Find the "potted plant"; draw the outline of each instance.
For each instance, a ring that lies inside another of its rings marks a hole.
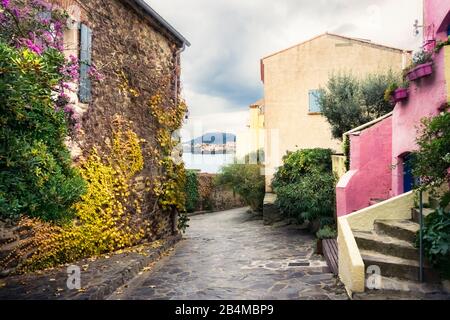
[[[327,225],[323,227],[316,233],[317,240],[316,253],[322,255],[323,253],[323,240],[330,239],[336,239],[337,237],[337,233],[336,228],[330,225]]]
[[[430,75],[433,73],[433,69],[432,52],[428,52],[423,49],[415,54],[413,58],[413,62],[405,71],[405,76],[409,81],[413,81]]]
[[[408,98],[409,94],[408,89],[409,83],[405,82],[401,84],[400,85],[396,83],[391,83],[386,90],[384,98],[386,102],[392,102],[390,103],[395,104],[397,103]]]
[[[439,53],[441,49],[445,46],[446,46],[450,45],[450,35],[446,41],[438,41],[438,43],[436,45],[435,49],[435,53]]]

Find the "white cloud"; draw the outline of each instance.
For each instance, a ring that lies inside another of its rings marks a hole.
[[[187,126],[192,126],[193,121],[202,120],[205,128],[225,131],[246,125],[245,115],[249,104],[262,97],[262,85],[260,79],[260,58],[325,32],[338,32],[347,36],[369,39],[375,42],[407,49],[416,49],[420,42],[420,37],[413,37],[413,21],[422,17],[422,0],[277,0],[148,0],[149,4],[157,11],[191,42],[192,46],[183,53],[182,59],[184,94],[190,107],[192,116]]]

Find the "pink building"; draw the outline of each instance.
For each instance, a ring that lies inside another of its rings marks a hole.
[[[350,156],[351,170],[342,177],[337,186],[337,212],[338,216],[346,215],[369,206],[379,200],[384,200],[412,190],[414,180],[409,162],[409,157],[413,151],[417,150],[416,140],[422,119],[436,115],[442,110],[442,106],[449,102],[450,80],[450,50],[446,47],[433,55],[433,74],[415,80],[410,83],[408,100],[397,103],[392,113],[385,118],[353,130],[348,133],[351,145]],[[424,48],[429,51],[434,51],[437,41],[446,41],[450,35],[450,0],[424,0]]]

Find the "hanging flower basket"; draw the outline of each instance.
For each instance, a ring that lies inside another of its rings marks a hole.
[[[407,73],[407,78],[409,81],[413,81],[430,75],[433,73],[433,64],[434,63],[430,62],[429,63],[421,64],[417,66],[413,69]]]
[[[395,90],[393,94],[393,98],[395,102],[396,103],[401,101],[407,99],[409,95],[408,90],[407,88],[399,88]]]

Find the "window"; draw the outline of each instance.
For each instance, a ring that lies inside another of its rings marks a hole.
[[[81,24],[80,33],[80,75],[79,92],[78,92],[80,103],[86,103],[90,102],[92,97],[91,90],[91,82],[89,76],[89,70],[92,63],[91,59],[92,55],[92,30],[84,24]]]
[[[310,90],[309,93],[309,112],[312,113],[321,113],[321,109],[319,103],[320,95],[320,91],[318,90]]]
[[[449,24],[447,30],[447,34],[450,38],[450,25]]]

